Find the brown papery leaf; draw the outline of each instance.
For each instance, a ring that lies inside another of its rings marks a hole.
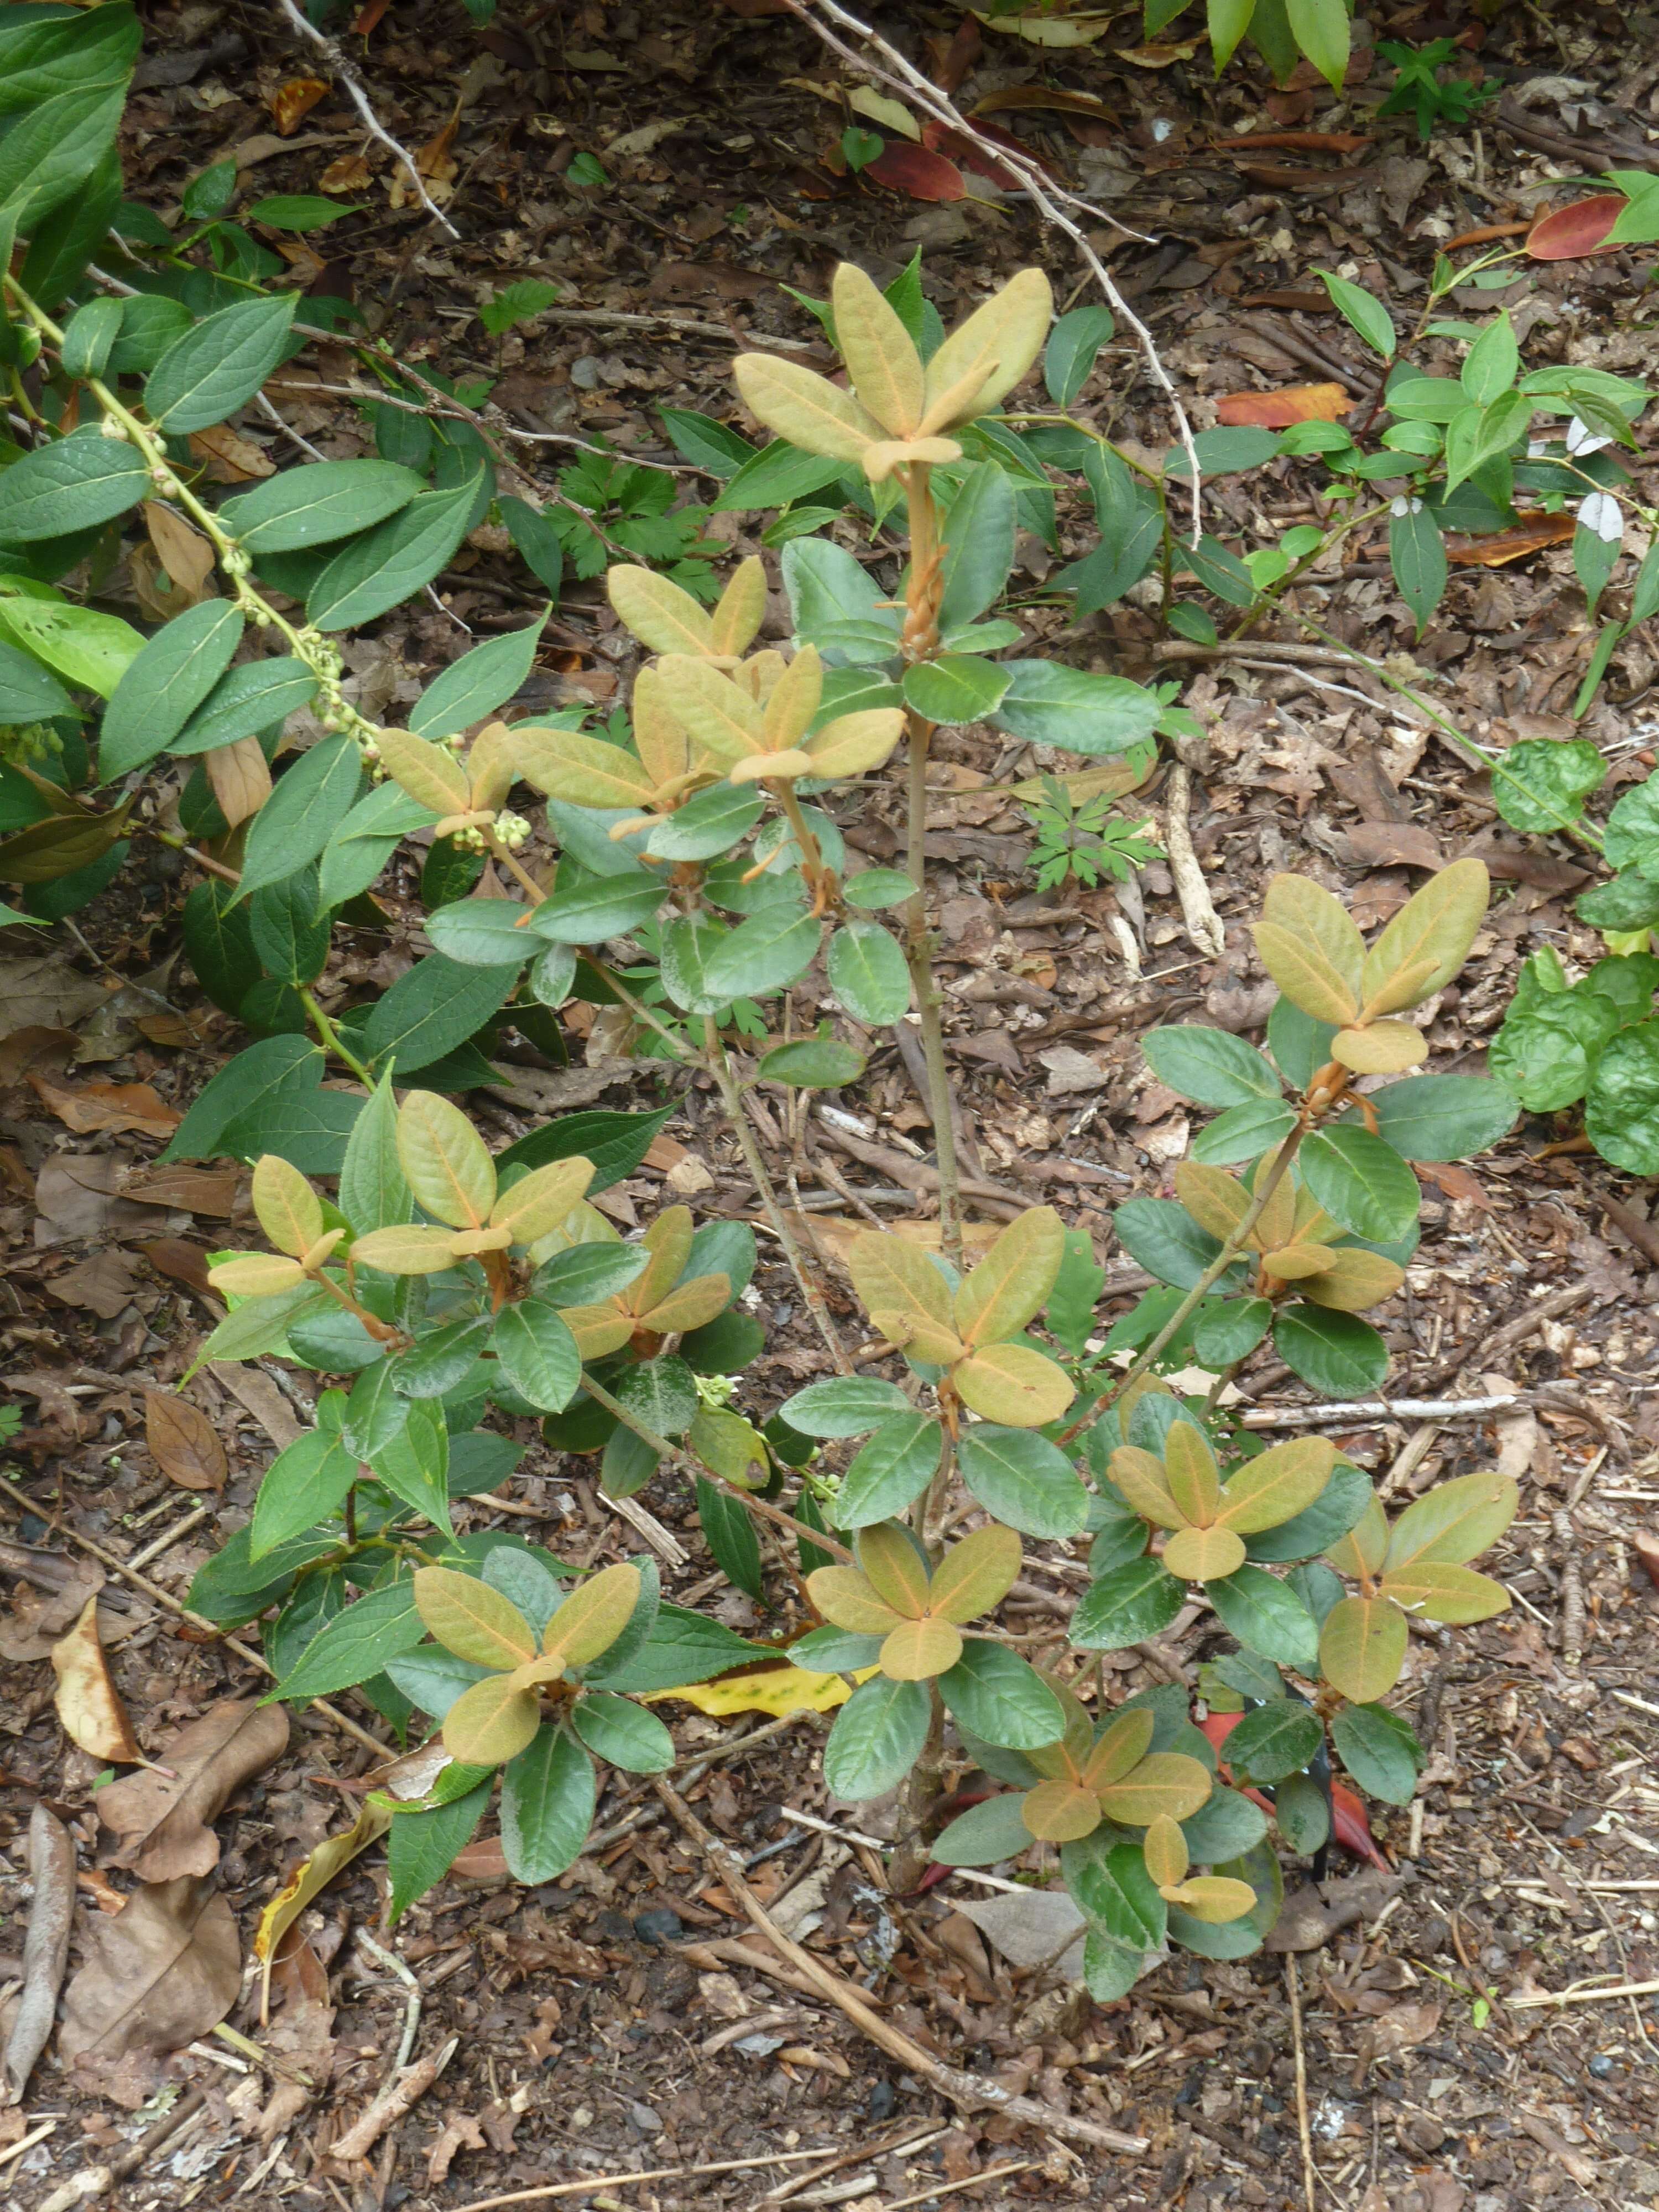
[[[1609,194],[1586,198],[1540,217],[1528,234],[1525,249],[1530,258],[1543,260],[1577,258],[1619,251],[1617,246],[1607,243],[1607,235],[1630,202],[1621,194]]]
[[[67,1959],[75,1902],[76,1850],[68,1832],[43,1802],[33,1809],[28,1833],[28,1871],[34,1890],[24,1944],[22,1989],[5,2051],[4,2069],[8,2104],[22,2102],[33,2068],[51,2035]]]
[[[1549,546],[1571,540],[1576,530],[1575,518],[1571,513],[1552,514],[1539,511],[1520,514],[1514,527],[1478,537],[1448,537],[1443,544],[1447,559],[1453,563],[1495,567],[1514,562]]]
[[[152,1086],[143,1084],[121,1085],[95,1082],[77,1088],[59,1083],[48,1075],[31,1069],[27,1079],[44,1103],[75,1133],[88,1133],[105,1129],[118,1132],[134,1130],[161,1139],[170,1135],[183,1116],[163,1100]]]
[[[168,596],[172,601],[193,605],[213,593],[211,586],[216,556],[207,538],[162,502],[146,502],[143,510],[149,540],[173,588]]]
[[[1370,134],[1308,131],[1288,131],[1279,132],[1252,133],[1238,139],[1213,143],[1213,151],[1231,155],[1249,155],[1264,149],[1308,151],[1354,152],[1369,144]]]
[[[150,1769],[106,1786],[94,1799],[100,1820],[124,1841],[112,1863],[132,1869],[148,1882],[209,1873],[220,1858],[220,1842],[210,1826],[236,1790],[281,1754],[289,1739],[289,1718],[282,1707],[227,1699],[163,1744],[160,1756],[169,1774]]]
[[[1331,382],[1262,392],[1246,392],[1223,395],[1216,400],[1218,422],[1227,427],[1249,426],[1279,428],[1310,420],[1338,421],[1352,410],[1355,401],[1341,385]]]
[[[97,1919],[88,1931],[87,1957],[66,1991],[58,2050],[63,2059],[95,2077],[125,2059],[163,2057],[210,2033],[234,2005],[240,1984],[240,1954],[234,1917],[226,1899],[215,1893],[209,1881],[185,1877],[138,1890],[118,1916]]]
[[[169,1393],[150,1390],[145,1392],[146,1440],[156,1464],[169,1479],[191,1491],[217,1491],[223,1487],[228,1470],[227,1456],[215,1426],[204,1412],[186,1400]]]
[[[234,1216],[241,1171],[235,1168],[204,1169],[179,1164],[159,1167],[132,1175],[124,1187],[124,1194],[143,1205],[173,1208],[227,1220]]]
[[[208,1291],[208,1249],[179,1238],[163,1238],[144,1244],[139,1248],[151,1266],[159,1273],[181,1283],[199,1294]]]
[[[283,82],[268,101],[278,131],[283,137],[291,136],[303,118],[326,94],[329,88],[327,82],[313,77],[300,77]]]
[[[272,779],[258,738],[249,737],[208,751],[203,757],[208,779],[228,825],[232,829],[257,812],[271,793]]]
[[[905,141],[889,140],[877,159],[866,166],[861,175],[921,202],[939,203],[955,201],[966,197],[966,188],[960,170],[943,155]]]
[[[88,1599],[74,1626],[52,1648],[52,1663],[58,1680],[54,1703],[65,1731],[80,1748],[101,1759],[129,1764],[141,1760],[143,1756],[109,1672],[98,1632],[96,1596]]]
[[[1114,120],[1118,112],[1094,94],[1029,82],[991,91],[975,103],[969,113],[975,118],[996,112],[1036,110],[1081,114],[1108,121]]]
[[[206,464],[206,473],[212,481],[230,483],[244,483],[275,474],[275,466],[262,447],[222,424],[191,434],[189,442],[193,454]]]

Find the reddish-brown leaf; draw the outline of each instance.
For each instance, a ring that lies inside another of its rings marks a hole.
[[[330,88],[325,81],[313,77],[300,77],[282,82],[268,101],[279,134],[284,137],[291,136],[303,118],[325,96]]]
[[[220,1860],[220,1841],[211,1825],[235,1792],[282,1754],[289,1740],[288,1717],[282,1707],[229,1699],[219,1704],[164,1741],[159,1755],[163,1764],[107,1785],[96,1796],[98,1818],[122,1842],[113,1863],[136,1871],[142,1881],[153,1882],[209,1873]]]
[[[1351,411],[1355,401],[1341,385],[1333,382],[1260,392],[1244,392],[1223,395],[1217,401],[1218,421],[1223,425],[1282,428],[1309,420],[1337,421]]]
[[[1632,1536],[1632,1544],[1650,1581],[1656,1588],[1659,1588],[1659,1537],[1642,1530]]]
[[[145,1257],[157,1272],[181,1283],[199,1294],[207,1291],[209,1260],[207,1249],[181,1238],[163,1238],[146,1243],[139,1248]]]
[[[40,1097],[73,1133],[87,1133],[100,1130],[133,1130],[160,1138],[170,1136],[183,1117],[149,1085],[140,1084],[121,1085],[96,1081],[74,1089],[36,1070],[30,1070],[27,1079]]]
[[[1552,514],[1538,511],[1522,514],[1514,527],[1483,536],[1449,538],[1444,541],[1447,561],[1465,565],[1502,566],[1547,547],[1572,539],[1576,520],[1571,513]]]
[[[881,155],[864,168],[861,174],[877,183],[921,202],[938,203],[957,201],[966,196],[966,187],[959,167],[941,155],[913,143],[894,139],[887,142]]]
[[[1420,1163],[1419,1169],[1424,1179],[1432,1182],[1448,1197],[1455,1200],[1468,1202],[1484,1211],[1492,1210],[1492,1201],[1484,1185],[1470,1170],[1459,1163]]]
[[[366,38],[373,33],[385,15],[390,0],[367,0],[367,3],[360,10],[352,25],[353,34]]]
[[[980,60],[984,48],[979,23],[971,14],[964,14],[947,46],[941,38],[932,37],[927,40],[930,54],[934,57],[933,72],[934,82],[947,96],[951,98]]]
[[[942,155],[1007,191],[1020,189],[1022,179],[1014,171],[983,151],[970,137],[946,125],[930,119],[921,125],[921,143],[926,149]],[[985,137],[1009,145],[1029,161],[1033,158],[1028,149],[1012,136],[987,123],[977,125]]]
[[[1358,150],[1370,143],[1370,134],[1308,131],[1289,131],[1273,133],[1254,133],[1241,138],[1214,143],[1213,151],[1231,155],[1251,155],[1263,149],[1346,153]]]
[[[1527,235],[1526,250],[1531,258],[1557,260],[1586,257],[1619,250],[1604,241],[1619,217],[1629,203],[1622,194],[1600,195],[1575,203],[1540,217]]]
[[[969,112],[975,119],[1001,112],[1040,110],[1085,115],[1102,120],[1114,120],[1115,111],[1098,97],[1082,92],[1028,82],[994,90],[985,94]]]
[[[203,1411],[186,1400],[167,1392],[146,1390],[146,1440],[153,1458],[161,1471],[179,1486],[191,1491],[217,1491],[223,1487],[228,1470],[227,1456],[213,1423]]]
[[[228,1219],[234,1216],[240,1170],[234,1167],[211,1169],[177,1165],[156,1168],[131,1176],[125,1187],[125,1195],[143,1205],[173,1207],[209,1217]]]

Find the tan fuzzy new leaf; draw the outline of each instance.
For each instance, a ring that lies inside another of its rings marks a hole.
[[[1127,1777],[1146,1757],[1156,1727],[1155,1715],[1147,1708],[1138,1708],[1119,1714],[1108,1724],[1084,1761],[1081,1777],[1084,1785],[1097,1793]]]
[[[1206,1437],[1193,1422],[1182,1419],[1172,1424],[1164,1443],[1164,1470],[1169,1491],[1185,1522],[1198,1527],[1207,1527],[1215,1518],[1221,1495],[1217,1463]]]
[[[978,402],[997,366],[998,353],[994,343],[988,342],[963,367],[962,373],[948,386],[930,386],[927,397],[927,410],[918,428],[922,434],[930,434],[967,422],[979,410]]]
[[[1333,1255],[1333,1267],[1305,1282],[1301,1296],[1317,1305],[1342,1311],[1360,1312],[1395,1294],[1405,1280],[1405,1269],[1384,1255],[1358,1248],[1338,1249]]]
[[[921,418],[925,374],[918,351],[896,311],[862,268],[844,262],[835,271],[831,295],[836,340],[860,404],[894,439],[909,438]]]
[[[854,398],[804,367],[763,354],[738,355],[733,364],[733,377],[740,395],[752,414],[778,437],[803,451],[858,465],[880,429]]]
[[[1443,1483],[1413,1501],[1395,1522],[1385,1553],[1389,1571],[1429,1563],[1462,1565],[1486,1550],[1507,1529],[1519,1506],[1519,1487],[1510,1477],[1491,1469]]]
[[[532,1170],[497,1196],[489,1215],[491,1227],[508,1229],[513,1243],[529,1245],[552,1231],[585,1195],[594,1174],[592,1162],[579,1155]]]
[[[518,775],[514,734],[506,723],[497,720],[487,724],[472,741],[465,763],[470,782],[470,805],[472,811],[495,813],[505,804]]]
[[[961,1624],[994,1609],[1012,1588],[1023,1562],[1023,1551],[1017,1532],[999,1523],[987,1523],[947,1549],[933,1575],[927,1601],[930,1612],[948,1620]]]
[[[290,1289],[303,1279],[303,1271],[297,1260],[262,1254],[235,1255],[208,1269],[208,1282],[214,1290],[243,1298],[275,1295]]]
[[[466,772],[449,752],[408,732],[393,728],[380,729],[375,739],[380,760],[393,781],[411,797],[439,816],[467,811],[471,803],[471,785]]]
[[[1375,994],[1367,994],[1364,1018],[1370,1020],[1415,1006],[1423,995],[1421,986],[1433,973],[1437,963],[1430,957],[1425,957],[1396,971]]]
[[[728,763],[767,750],[762,708],[746,691],[708,662],[672,654],[661,662],[659,673],[677,717],[695,743],[706,749],[716,762]]]
[[[466,1688],[449,1708],[442,1727],[442,1741],[453,1759],[468,1765],[488,1765],[508,1762],[528,1747],[540,1725],[540,1705],[532,1691],[515,1686],[505,1674],[489,1677]]]
[[[520,1612],[505,1596],[475,1577],[434,1565],[418,1570],[413,1578],[413,1593],[421,1620],[436,1640],[456,1656],[495,1669],[510,1670],[540,1656],[536,1633]]]
[[[730,1281],[725,1274],[709,1274],[682,1283],[639,1316],[641,1325],[661,1334],[681,1333],[702,1327],[723,1311],[732,1297]]]
[[[861,1528],[854,1537],[854,1549],[858,1565],[877,1596],[903,1619],[920,1620],[930,1610],[929,1573],[927,1560],[902,1525],[887,1521]]]
[[[759,630],[765,614],[767,590],[764,566],[759,557],[750,556],[738,564],[710,616],[711,645],[717,655],[738,657],[746,652]]]
[[[514,732],[517,768],[526,781],[549,795],[573,805],[608,808],[647,805],[659,781],[641,762],[618,746],[570,731],[520,726]]]
[[[1069,1780],[1055,1779],[1041,1782],[1024,1796],[1021,1814],[1028,1830],[1037,1839],[1056,1843],[1073,1841],[1092,1833],[1100,1825],[1103,1812],[1096,1795]]]
[[[1443,988],[1461,969],[1487,910],[1491,884],[1485,862],[1470,857],[1449,864],[1413,896],[1388,925],[1364,960],[1362,988],[1367,1000],[1378,996],[1401,971],[1426,961],[1431,963],[1416,986],[1414,998],[1407,1003],[1419,1003]]]
[[[1300,1436],[1270,1448],[1235,1471],[1223,1487],[1216,1522],[1244,1536],[1281,1525],[1305,1510],[1322,1495],[1335,1466],[1335,1446],[1325,1438]]]
[[[1363,1574],[1375,1576],[1382,1567],[1389,1540],[1387,1518],[1380,1502],[1373,1496],[1355,1527],[1334,1543],[1322,1557],[1339,1573],[1358,1580]]]
[[[850,1632],[885,1635],[905,1618],[878,1595],[866,1577],[853,1567],[830,1566],[816,1570],[807,1577],[807,1589],[812,1602],[825,1620]]]
[[[252,1199],[255,1214],[270,1241],[283,1253],[301,1258],[323,1234],[324,1220],[319,1200],[305,1177],[284,1158],[267,1153],[256,1164],[252,1178]]]
[[[1042,1309],[1053,1289],[1065,1254],[1065,1226],[1053,1206],[1031,1208],[1005,1226],[955,1292],[952,1312],[955,1330],[967,1346],[979,1347],[999,1343],[1020,1333]]]
[[[1320,1634],[1319,1668],[1325,1680],[1353,1704],[1370,1704],[1382,1698],[1395,1684],[1404,1666],[1408,1632],[1406,1616],[1390,1599],[1352,1596],[1340,1600],[1327,1617]]]
[[[627,1626],[638,1603],[641,1584],[639,1568],[625,1563],[608,1566],[578,1586],[558,1607],[548,1622],[543,1638],[543,1656],[561,1660],[565,1668],[576,1668],[586,1666],[609,1649]]]
[[[1170,1538],[1162,1556],[1165,1571],[1180,1579],[1203,1583],[1226,1578],[1245,1563],[1246,1552],[1243,1539],[1231,1528],[1221,1526],[1188,1527],[1176,1530]]]
[[[613,610],[628,629],[654,654],[701,654],[714,651],[711,617],[689,592],[664,576],[641,566],[617,564],[607,570],[606,590]]]
[[[812,775],[838,779],[856,776],[880,765],[890,757],[903,732],[903,713],[898,708],[872,708],[835,718],[806,740],[801,749],[809,757]]]
[[[110,1674],[98,1632],[96,1595],[88,1599],[72,1628],[52,1647],[52,1663],[58,1679],[54,1701],[59,1718],[72,1742],[97,1759],[124,1763],[136,1763],[143,1758],[121,1700]]]
[[[1249,1883],[1232,1877],[1209,1875],[1194,1876],[1163,1891],[1168,1901],[1206,1924],[1227,1924],[1242,1918],[1255,1909],[1257,1894]]]
[[[1263,1209],[1251,1234],[1251,1243],[1257,1250],[1264,1253],[1279,1249],[1293,1241],[1293,1230],[1301,1209],[1302,1196],[1287,1172],[1268,1186],[1262,1180],[1271,1173],[1270,1157],[1259,1163],[1248,1181],[1253,1200],[1264,1187],[1268,1190]]]
[[[1420,1064],[1428,1055],[1428,1042],[1422,1031],[1409,1023],[1383,1019],[1364,1027],[1340,1030],[1330,1044],[1331,1057],[1354,1073],[1364,1074],[1399,1073]]]
[[[635,1325],[633,1316],[620,1313],[613,1304],[562,1309],[559,1315],[571,1332],[584,1364],[596,1359],[629,1342]]]
[[[768,647],[752,654],[731,672],[732,682],[757,705],[763,706],[788,665],[788,662],[780,651]]]
[[[1272,878],[1263,900],[1262,920],[1300,939],[1318,953],[1333,975],[1357,995],[1364,957],[1364,942],[1358,927],[1339,898],[1306,876],[1285,872]]]
[[[1334,1255],[1324,1246],[1312,1243],[1291,1243],[1264,1251],[1262,1264],[1267,1273],[1281,1282],[1316,1279],[1332,1270],[1335,1264]]]
[[[451,1249],[457,1257],[476,1256],[485,1253],[507,1250],[516,1239],[509,1227],[503,1224],[478,1230],[454,1231],[451,1238]]]
[[[1103,1789],[1098,1794],[1102,1808],[1108,1817],[1131,1826],[1148,1826],[1162,1814],[1177,1822],[1191,1816],[1208,1800],[1212,1787],[1209,1770],[1197,1759],[1182,1753],[1158,1753],[1145,1758],[1125,1779]]]
[[[620,1295],[623,1304],[637,1316],[658,1306],[679,1280],[690,1255],[695,1231],[690,1208],[681,1205],[666,1208],[647,1228],[640,1242],[648,1255],[646,1266]]]
[[[1349,1233],[1325,1213],[1311,1194],[1304,1188],[1296,1191],[1292,1231],[1283,1242],[1318,1245],[1334,1243]]]
[[[1431,1562],[1416,1562],[1398,1569],[1386,1569],[1380,1586],[1382,1594],[1421,1618],[1448,1625],[1469,1625],[1510,1609],[1510,1595],[1501,1583],[1465,1566]]]
[[[1146,1868],[1153,1882],[1167,1894],[1170,1888],[1184,1881],[1191,1861],[1185,1836],[1178,1824],[1166,1814],[1160,1814],[1148,1826],[1142,1845]]]
[[[1175,1530],[1185,1525],[1184,1518],[1171,1493],[1162,1459],[1138,1446],[1121,1446],[1112,1453],[1109,1465],[1109,1479],[1133,1511],[1159,1527]]]
[[[951,1288],[933,1260],[919,1247],[892,1234],[875,1233],[857,1236],[848,1248],[846,1264],[856,1294],[868,1313],[897,1316],[909,1325],[928,1323],[934,1331],[955,1338]]]
[[[397,1133],[398,1157],[415,1199],[425,1211],[456,1228],[479,1228],[489,1220],[496,1194],[496,1175],[490,1154],[468,1118],[448,1100],[435,1093],[416,1091],[407,1093],[399,1113]]]
[[[985,1346],[952,1369],[951,1381],[963,1404],[983,1419],[1014,1427],[1039,1427],[1063,1414],[1076,1395],[1073,1385],[1060,1365],[1034,1348],[1017,1343],[1000,1343]]]
[[[947,1620],[929,1618],[916,1621],[906,1620],[890,1631],[883,1643],[879,1661],[882,1672],[894,1680],[927,1680],[950,1670],[963,1655],[963,1639],[957,1629]]]
[[[954,439],[930,435],[902,440],[875,441],[865,450],[860,465],[872,484],[886,481],[896,469],[915,464],[946,465],[962,459],[962,448]]]
[[[1044,272],[1034,268],[1021,270],[947,337],[927,364],[925,383],[929,428],[947,428],[995,406],[1025,375],[1036,362],[1048,336],[1053,309],[1052,291]],[[934,400],[952,389],[989,348],[993,353],[989,376],[957,412],[936,423],[933,412]]]
[[[355,1241],[352,1255],[355,1261],[392,1274],[416,1275],[435,1273],[452,1265],[455,1255],[454,1231],[425,1225],[404,1225],[371,1231]]]
[[[1294,1006],[1316,1019],[1342,1024],[1351,1022],[1360,1010],[1358,995],[1331,967],[1316,945],[1285,928],[1264,921],[1254,925],[1252,932],[1258,955],[1267,973]]]
[[[767,750],[778,753],[792,747],[805,732],[817,713],[823,689],[823,666],[817,647],[806,644],[796,654],[769,696],[763,712],[763,726]]]
[[[647,662],[635,675],[632,704],[632,723],[635,744],[652,790],[672,785],[691,771],[695,764],[690,738],[674,714],[659,667]],[[593,739],[586,742],[600,751],[617,752],[619,749]],[[635,804],[633,798],[620,803]]]
[[[1176,1195],[1188,1214],[1212,1236],[1224,1240],[1236,1230],[1249,1209],[1250,1198],[1237,1178],[1221,1168],[1188,1159],[1178,1165],[1174,1177]]]
[[[818,767],[811,755],[802,748],[792,746],[779,751],[751,754],[732,764],[726,779],[735,787],[766,780],[790,781],[817,774]]]

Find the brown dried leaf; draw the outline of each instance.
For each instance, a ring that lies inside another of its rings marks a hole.
[[[208,1249],[179,1238],[162,1238],[143,1245],[140,1249],[150,1265],[159,1273],[181,1283],[199,1294],[208,1290]]]
[[[329,164],[317,180],[318,191],[331,195],[345,196],[364,190],[372,180],[368,161],[361,153],[343,155]]]
[[[270,98],[269,104],[278,133],[286,137],[292,135],[303,118],[325,96],[329,89],[327,82],[313,77],[301,77],[285,81]]]
[[[234,2005],[240,1984],[240,1955],[234,1917],[227,1899],[214,1893],[210,1881],[185,1878],[139,1889],[118,1917],[97,1919],[88,1932],[87,1959],[70,1984],[64,2001],[59,2056],[85,2077],[107,2079],[123,2060],[164,2057],[213,2030]]]
[[[77,1088],[59,1083],[44,1073],[30,1069],[26,1079],[45,1104],[75,1133],[136,1130],[158,1138],[168,1137],[183,1119],[149,1084],[118,1085],[94,1082]]]
[[[52,1663],[58,1680],[54,1703],[65,1731],[78,1747],[97,1759],[123,1763],[134,1763],[143,1759],[121,1700],[110,1675],[98,1632],[96,1595],[88,1599],[74,1626],[52,1648]]]
[[[162,502],[145,502],[143,509],[149,538],[172,588],[166,594],[175,611],[210,597],[216,558],[213,548],[206,538]]]
[[[213,1423],[202,1410],[186,1400],[169,1393],[149,1389],[145,1392],[146,1440],[155,1463],[169,1479],[191,1491],[222,1490],[228,1469],[225,1450]]]
[[[230,1218],[234,1215],[241,1171],[236,1168],[207,1169],[175,1165],[142,1171],[131,1176],[124,1188],[124,1195],[145,1206],[170,1207],[219,1218]]]
[[[88,1310],[105,1320],[114,1320],[129,1306],[137,1285],[128,1256],[119,1249],[107,1248],[54,1277],[45,1285],[50,1297],[61,1303]]]
[[[61,1588],[42,1591],[21,1580],[12,1591],[8,1611],[0,1617],[0,1657],[16,1665],[37,1662],[50,1657],[52,1649],[105,1583],[104,1571],[90,1560],[64,1563],[65,1581]],[[54,1559],[42,1565],[58,1565]]]
[[[112,1863],[132,1869],[148,1883],[209,1873],[219,1860],[220,1842],[209,1826],[235,1791],[281,1754],[289,1738],[289,1721],[283,1708],[229,1699],[216,1706],[161,1746],[161,1759],[175,1779],[150,1768],[105,1787],[94,1800],[100,1821],[125,1840]]]
[[[189,441],[193,454],[206,464],[206,474],[211,481],[234,484],[274,475],[275,466],[262,447],[222,424],[191,434]]]
[[[208,778],[228,825],[232,829],[257,812],[271,793],[272,779],[258,738],[250,737],[207,752],[203,758]]]
[[[1340,383],[1329,382],[1260,392],[1243,392],[1219,396],[1216,403],[1218,422],[1230,427],[1248,426],[1279,428],[1310,420],[1337,421],[1351,411],[1356,402]]]
[[[1445,541],[1446,558],[1452,563],[1498,567],[1522,558],[1548,546],[1571,540],[1577,525],[1571,513],[1527,512],[1520,514],[1514,527],[1478,537],[1449,537]]]

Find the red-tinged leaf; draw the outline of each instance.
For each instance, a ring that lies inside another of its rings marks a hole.
[[[1549,546],[1571,540],[1575,533],[1576,520],[1571,513],[1527,512],[1520,515],[1515,526],[1500,532],[1474,537],[1448,537],[1443,543],[1448,562],[1466,565],[1500,566],[1522,558]]]
[[[1334,1838],[1354,1856],[1367,1860],[1386,1874],[1394,1871],[1374,1843],[1362,1802],[1341,1784],[1333,1780],[1331,1786]],[[1233,1729],[1244,1717],[1242,1713],[1211,1713],[1197,1723],[1218,1753]],[[1252,1788],[1243,1793],[1265,1811],[1273,1812],[1272,1801],[1261,1792]],[[1220,1779],[1231,1785],[1231,1771],[1224,1760],[1219,1769]]]
[[[1037,110],[1080,114],[1107,122],[1114,119],[1116,111],[1094,94],[1034,83],[1026,83],[990,91],[976,102],[970,112],[975,120],[996,112]]]
[[[1220,396],[1216,403],[1218,423],[1230,427],[1253,426],[1279,428],[1306,421],[1338,421],[1351,411],[1356,402],[1341,385],[1333,382],[1260,392],[1244,392]]]
[[[930,37],[927,42],[930,53],[934,57],[933,73],[934,82],[947,97],[952,97],[981,58],[983,42],[979,23],[970,13],[963,15],[947,46],[941,38]]]
[[[966,186],[959,168],[951,161],[925,147],[904,140],[889,139],[881,154],[861,171],[862,177],[921,202],[938,203],[957,201],[966,197]]]
[[[1540,217],[1527,235],[1526,250],[1530,258],[1543,260],[1559,260],[1582,258],[1619,250],[1605,242],[1608,233],[1630,202],[1621,194],[1601,195],[1575,203]]]
[[[1016,173],[988,155],[963,133],[931,118],[921,125],[921,141],[925,149],[945,156],[1007,191],[1020,189],[1022,181]],[[977,126],[986,137],[1011,146],[1030,161],[1034,159],[1029,149],[993,125],[981,123]]]
[[[367,0],[367,3],[360,10],[352,25],[353,34],[367,38],[376,28],[386,14],[390,0]]]

